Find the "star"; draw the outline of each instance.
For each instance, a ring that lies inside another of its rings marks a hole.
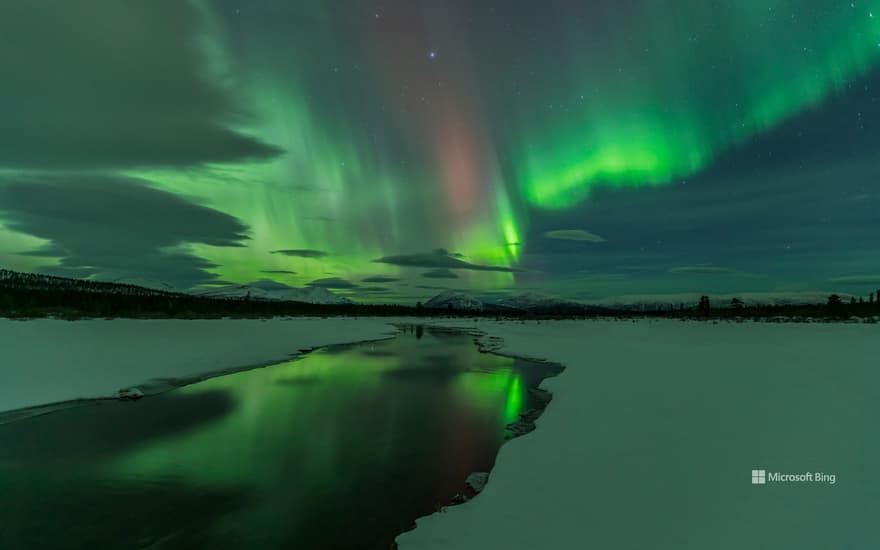
[[[430,59],[434,60],[437,56],[437,54],[436,50],[430,50],[428,53],[429,60]]]

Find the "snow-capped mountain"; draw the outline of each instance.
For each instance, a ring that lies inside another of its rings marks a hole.
[[[521,293],[523,294],[513,295],[498,300],[497,304],[506,307],[528,311],[532,311],[570,309],[584,309],[588,307],[583,304],[576,302],[542,295],[534,293]]]
[[[466,294],[457,291],[447,290],[433,297],[424,304],[424,307],[432,309],[444,309],[481,311],[485,308],[485,304],[479,300]]]
[[[324,288],[316,287],[295,288],[270,280],[261,280],[245,285],[230,285],[197,291],[192,293],[201,296],[215,298],[233,298],[272,301],[293,301],[317,304],[349,304],[353,302],[347,298],[339,296]]]
[[[462,292],[449,290],[435,296],[425,303],[425,308],[501,312],[518,312],[541,313],[545,314],[564,313],[573,314],[605,311],[605,308],[587,305],[572,301],[531,293],[512,295],[493,302],[485,302]]]

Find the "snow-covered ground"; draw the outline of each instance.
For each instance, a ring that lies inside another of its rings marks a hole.
[[[397,538],[401,550],[533,549],[675,550],[880,548],[877,510],[880,505],[880,394],[880,326],[851,324],[684,323],[679,321],[573,321],[529,323],[482,321],[475,323],[448,322],[444,324],[474,327],[505,339],[501,352],[557,361],[568,367],[559,377],[544,382],[555,396],[533,432],[504,445],[484,491],[472,501],[420,520],[416,529]],[[751,485],[751,469],[785,473],[819,472],[836,475],[836,483],[784,482]]]
[[[130,319],[66,321],[46,319],[19,321],[0,319],[0,412],[74,399],[114,396],[119,389],[163,378],[180,379],[203,377],[207,374],[283,361],[298,353],[299,349],[382,338],[394,333],[393,319],[295,318],[264,320],[134,320]]]
[[[420,520],[416,529],[397,538],[402,550],[449,549],[676,549],[880,549],[880,531],[875,522],[880,499],[880,437],[876,437],[880,408],[880,326],[861,324],[700,323],[675,321],[571,321],[543,322],[427,320],[432,323],[482,330],[488,345],[503,339],[499,352],[560,362],[567,370],[544,384],[555,396],[533,432],[504,445],[484,491],[472,501]],[[392,319],[330,319],[272,320],[165,320],[13,321],[0,319],[0,411],[78,398],[114,395],[119,389],[159,378],[186,378],[284,360],[301,348],[379,338],[393,333]],[[786,473],[819,472],[836,475],[836,483],[780,482],[751,485],[751,470]]]

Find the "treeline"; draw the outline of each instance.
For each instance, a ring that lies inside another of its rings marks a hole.
[[[172,295],[173,293],[132,285],[69,278],[38,274],[18,272],[4,269],[0,269],[0,288],[8,290],[23,290],[35,292],[40,291],[62,291],[101,294],[111,294],[131,296],[143,296]]]
[[[776,318],[803,319],[807,318],[841,320],[853,318],[871,318],[880,316],[880,300],[874,298],[880,295],[880,290],[876,295],[872,292],[867,299],[854,297],[844,300],[837,294],[830,294],[824,304],[790,304],[778,305],[756,304],[750,305],[736,297],[727,302],[723,302],[720,307],[714,307],[709,296],[702,296],[697,305],[689,305],[684,303],[663,305],[644,311],[642,315],[679,318],[739,319],[748,318],[759,319]]]
[[[342,315],[375,316],[412,315],[413,308],[404,306],[343,304],[313,304],[293,301],[281,302],[203,297],[151,289],[133,285],[109,283],[0,270],[0,317],[26,318],[52,316],[69,319],[84,317],[188,318],[299,316],[329,316]]]
[[[855,317],[873,319],[880,317],[880,291],[864,299],[853,298],[843,299],[837,294],[830,295],[824,304],[772,305],[750,305],[737,298],[715,307],[708,296],[702,296],[697,304],[671,304],[633,309],[587,309],[583,311],[561,310],[524,311],[511,308],[497,308],[481,311],[399,305],[322,304],[288,301],[264,301],[245,298],[213,298],[151,289],[133,285],[102,282],[0,270],[0,317],[29,318],[50,316],[68,319],[95,317],[169,318],[271,317],[278,316],[396,316],[537,319],[563,319],[601,317],[631,318],[652,317],[691,319],[749,319],[794,320],[817,319],[844,320]]]

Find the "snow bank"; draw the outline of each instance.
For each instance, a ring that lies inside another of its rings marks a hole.
[[[86,320],[73,322],[45,319],[22,321],[0,319],[0,412],[74,399],[114,396],[121,388],[139,385],[154,379],[169,378],[200,378],[210,373],[273,363],[288,359],[304,348],[382,338],[393,333],[392,319],[295,318],[263,320]]]
[[[582,321],[507,323],[483,321],[468,325],[505,339],[501,352],[553,360],[568,367],[559,377],[544,382],[555,395],[533,433],[504,444],[485,490],[471,502],[419,520],[416,529],[397,538],[401,550],[534,549],[778,549],[880,548],[880,533],[875,520],[880,497],[880,442],[876,429],[880,418],[880,363],[877,359],[880,331],[876,325],[840,324],[686,323],[678,321]],[[751,469],[789,473],[820,472],[836,475],[836,483],[785,483],[751,484]]]

